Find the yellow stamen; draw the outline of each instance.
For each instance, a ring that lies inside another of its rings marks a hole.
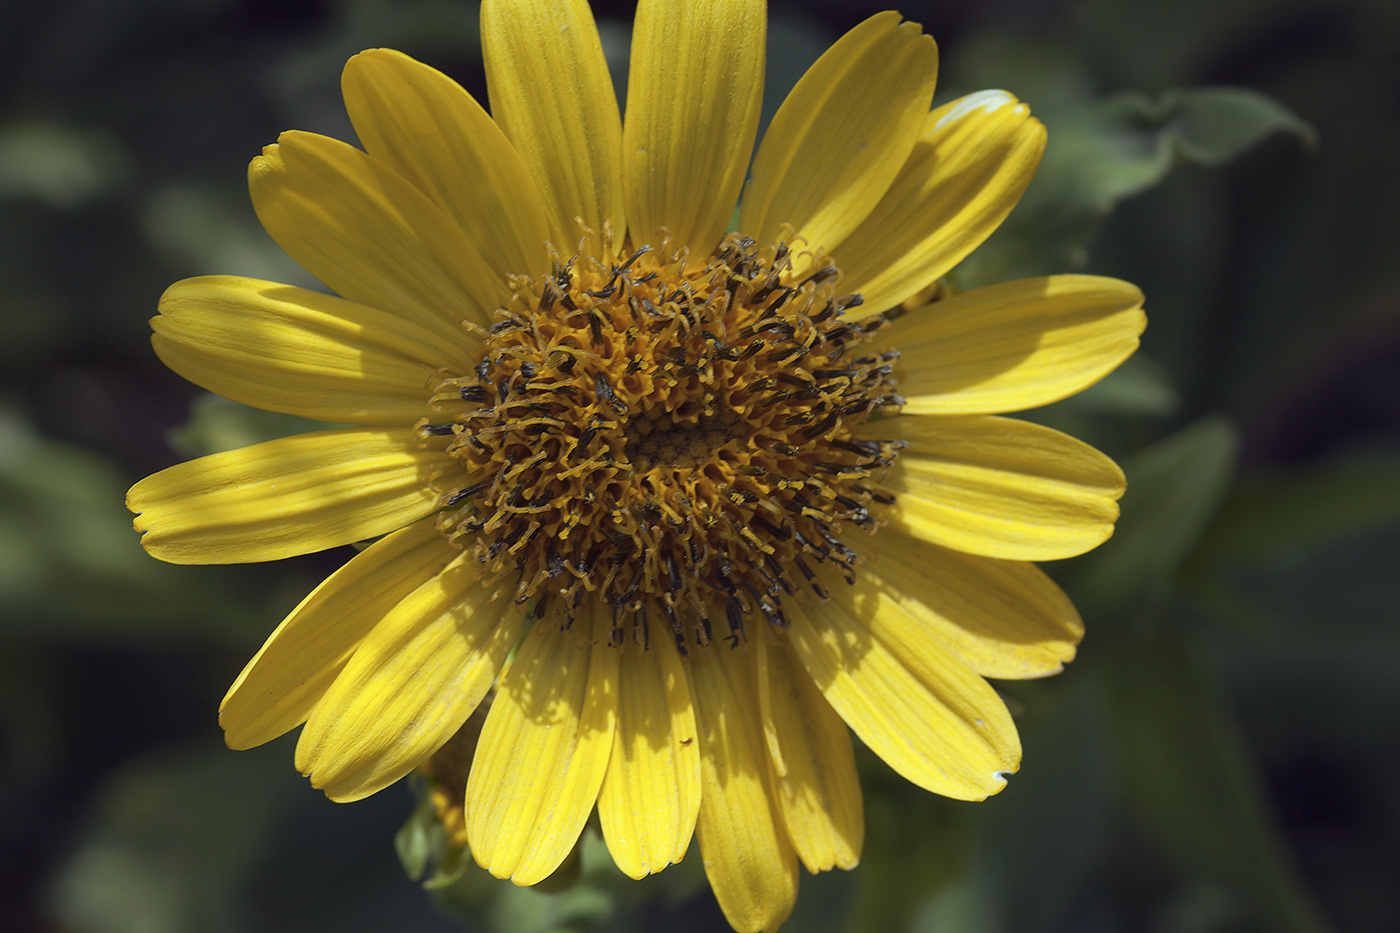
[[[582,599],[600,599],[614,611],[613,642],[620,643],[627,623],[642,641],[649,612],[665,617],[680,644],[710,642],[712,618],[723,617],[731,638],[743,639],[745,617],[755,614],[785,628],[778,593],[795,594],[794,568],[819,597],[809,562],[834,564],[849,578],[855,554],[838,539],[847,525],[871,531],[878,524],[874,511],[893,500],[870,483],[896,458],[898,443],[857,439],[852,430],[876,410],[901,403],[890,377],[895,353],[853,354],[884,322],[879,315],[851,323],[842,314],[861,299],[835,294],[839,271],[827,262],[800,281],[792,281],[790,250],[783,244],[761,248],[731,233],[705,267],[686,271],[686,259],[642,246],[618,264],[583,255],[556,265],[543,283],[518,279],[512,305],[498,312],[472,376],[444,378],[432,396],[453,419],[421,432],[456,458],[467,481],[441,490],[440,528],[451,540],[472,548],[498,581],[513,575],[516,601],[537,600],[534,612],[568,628]]]

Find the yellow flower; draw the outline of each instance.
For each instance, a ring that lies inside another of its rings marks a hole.
[[[764,60],[766,9],[760,0],[641,0],[635,22],[626,121],[622,120],[585,0],[485,0],[482,31],[492,116],[449,78],[397,52],[374,49],[350,59],[342,85],[361,150],[322,136],[289,131],[250,166],[252,202],[270,235],[340,297],[240,277],[198,277],[170,287],[153,322],[157,354],[192,382],[246,404],[345,425],[182,463],[137,483],[127,499],[149,553],[177,564],[265,561],[377,538],[290,613],[231,687],[220,713],[230,746],[247,749],[303,724],[295,764],[334,800],[356,800],[393,783],[441,749],[495,687],[466,780],[463,834],[479,864],[522,885],[542,881],[566,858],[596,805],[605,841],[623,872],[638,878],[683,858],[693,832],[721,907],[737,930],[775,929],[793,908],[799,860],[810,872],[857,864],[864,827],[848,728],[910,782],[961,800],[998,792],[1021,758],[1015,725],[985,679],[1051,675],[1073,656],[1082,625],[1067,597],[1030,562],[1079,555],[1110,536],[1124,477],[1106,456],[1056,431],[997,415],[1059,400],[1097,381],[1133,352],[1144,323],[1139,290],[1118,280],[1072,275],[1017,281],[918,305],[922,295],[990,234],[1018,201],[1044,149],[1045,130],[1011,94],[981,91],[930,112],[938,57],[933,41],[893,12],[873,16],[839,40],[793,89],[757,150],[734,233],[726,233],[755,142]]]

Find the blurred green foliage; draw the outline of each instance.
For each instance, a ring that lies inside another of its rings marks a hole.
[[[1400,743],[1400,265],[1400,9],[1385,0],[1075,0],[902,6],[941,42],[941,98],[1001,86],[1027,101],[1051,132],[1041,172],[1003,230],[954,273],[959,286],[1079,268],[1134,280],[1147,292],[1150,324],[1142,353],[1094,389],[1031,416],[1094,443],[1123,462],[1130,483],[1116,537],[1091,555],[1048,567],[1080,605],[1089,632],[1078,662],[1052,681],[1001,684],[1024,733],[1025,765],[1003,794],[979,806],[940,800],[911,787],[863,753],[869,834],[861,869],[806,879],[790,930],[1043,931],[1386,931],[1400,928],[1400,791],[1391,777]],[[121,500],[131,481],[182,458],[301,430],[297,422],[198,394],[154,360],[145,325],[164,286],[186,274],[237,273],[312,285],[258,228],[241,179],[246,160],[292,126],[353,139],[337,95],[340,64],[361,47],[396,46],[449,72],[485,100],[472,2],[337,0],[285,5],[254,0],[71,0],[11,7],[0,41],[0,898],[5,929],[88,933],[392,929],[517,931],[722,928],[694,849],[684,864],[638,884],[620,877],[591,829],[561,890],[522,890],[494,881],[447,849],[431,816],[400,788],[349,808],[331,805],[294,773],[288,739],[239,755],[222,749],[214,719],[219,697],[262,637],[342,555],[314,556],[269,567],[173,568],[144,557]],[[882,3],[773,3],[765,116],[829,41]],[[597,3],[605,47],[623,93],[630,5]]]

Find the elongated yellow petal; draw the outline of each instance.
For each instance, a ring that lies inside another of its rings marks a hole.
[[[849,542],[865,558],[854,584],[865,599],[883,598],[897,603],[951,653],[982,676],[1003,679],[1035,678],[1055,673],[1074,657],[1084,626],[1072,603],[1056,584],[1031,562],[997,560],[949,550],[890,529],[886,534]]]
[[[324,581],[286,617],[234,682],[221,704],[219,720],[230,748],[247,749],[271,740],[303,723],[334,681],[363,638],[395,605],[439,572],[460,552],[448,544],[428,518],[372,544]]]
[[[988,414],[1021,410],[1051,403],[1080,391],[1107,375],[1135,351],[1146,322],[1142,293],[1133,285],[1116,279],[1083,275],[1061,275],[1009,282],[977,289],[919,308],[896,319],[878,335],[900,349],[899,391],[906,397],[905,414]]]
[[[980,800],[1004,788],[1006,774],[1018,769],[1020,757],[1019,737],[1003,703],[985,681],[917,631],[917,623],[894,602],[853,593],[838,580],[831,599],[790,606],[790,643],[817,687],[861,740],[903,777],[926,789],[955,799]]]
[[[898,13],[882,12],[864,21],[838,40],[803,76],[775,115],[758,150],[742,207],[740,229],[761,243],[778,241],[785,223],[806,240],[806,247],[835,250],[873,209],[891,185],[913,147],[931,103],[938,64],[937,48],[915,23],[901,23]],[[794,276],[804,272],[803,257],[795,257]]]
[[[522,612],[507,601],[494,601],[492,588],[480,585],[481,565],[472,554],[461,554],[441,571],[407,595],[371,630],[310,716],[297,744],[296,766],[334,801],[352,801],[368,796],[398,780],[443,745],[458,730],[486,694],[516,637]]]
[[[696,832],[708,880],[729,923],[740,933],[774,929],[788,918],[794,904],[798,886],[797,855],[783,827],[778,804],[771,793],[765,736],[758,719],[758,694],[754,679],[753,647],[742,643],[732,649],[719,643],[691,651],[688,658],[699,729],[703,787]]]
[[[767,5],[761,0],[641,0],[634,24],[623,143],[624,186],[628,224],[635,242],[654,242],[660,227],[669,229],[673,246],[689,246],[693,262],[703,265],[725,232],[752,153],[762,97]]]
[[[843,273],[842,290],[863,294],[865,312],[874,313],[896,306],[945,274],[983,242],[997,228],[1020,199],[1035,172],[1045,145],[1046,131],[1023,104],[1004,91],[983,91],[957,99],[927,115],[918,141],[895,180],[877,206],[845,240],[835,258]]]
[[[416,185],[461,226],[489,266],[499,274],[545,275],[549,267],[544,244],[549,234],[543,198],[520,157],[485,111],[461,86],[438,71],[397,51],[376,48],[350,58],[341,77],[346,107],[358,137],[368,153]]]
[[[623,647],[619,665],[618,718],[613,747],[598,799],[598,812],[606,844],[621,872],[638,879],[683,859],[693,833],[700,802],[700,754],[688,677],[669,633],[652,627],[650,648],[644,651],[629,643]]]
[[[575,623],[583,632],[563,631],[550,624],[534,625],[502,680],[482,731],[468,779],[465,802],[467,836],[474,859],[495,876],[531,886],[549,876],[569,854],[595,804],[613,746],[618,704],[618,652],[606,643],[606,629],[599,625],[591,634],[582,619]]]
[[[884,483],[897,494],[892,526],[932,544],[983,556],[1017,560],[1048,560],[1073,556],[1094,548],[1110,536],[1119,511],[1116,502],[1126,487],[1122,472],[1107,456],[1067,435],[1032,423],[992,416],[914,416],[883,419],[868,426],[873,435],[908,441]]]
[[[436,508],[437,496],[427,484],[430,473],[451,463],[445,453],[419,449],[411,432],[363,428],[317,432],[279,439],[186,462],[147,477],[130,489],[126,506],[138,514],[134,522],[147,552],[160,559],[180,564],[235,563],[281,559],[376,537],[419,520]]]
[[[760,708],[773,768],[772,779],[788,836],[806,869],[813,873],[837,867],[851,869],[858,863],[864,836],[862,798],[849,732],[844,721],[830,706],[785,644],[770,644],[767,638],[755,636],[754,640]]]
[[[406,426],[432,414],[428,407],[429,382],[436,369],[454,364],[458,372],[470,371],[471,363],[457,344],[445,346],[414,324],[389,314],[331,296],[279,284],[235,277],[212,276],[178,281],[161,297],[159,317],[152,319],[153,345],[164,364],[195,384],[244,404],[334,423]]]
[[[578,249],[584,226],[599,234],[607,225],[619,243],[625,228],[622,192],[622,133],[617,101],[591,11],[585,0],[484,0],[481,6],[482,43],[492,115],[520,155],[543,195],[555,246],[566,258]]]
[[[314,134],[288,131],[251,163],[249,170],[250,191],[256,213],[266,230],[291,257],[342,297],[394,313],[455,341],[471,339],[458,325],[464,320],[489,326],[493,311],[508,302],[510,294],[502,275],[489,266],[461,228],[423,193],[387,166],[343,142]]]

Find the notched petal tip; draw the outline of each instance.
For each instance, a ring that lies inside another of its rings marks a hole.
[[[329,800],[336,803],[352,803],[366,798],[386,788],[401,779],[411,768],[405,769],[396,776],[370,775],[364,767],[347,771],[337,767],[333,761],[311,763],[302,757],[301,742],[298,742],[296,765],[298,771],[307,778],[313,787],[322,791]]]
[[[168,563],[180,564],[191,562],[172,560],[166,555],[162,554],[157,542],[151,534],[152,529],[142,522],[143,512],[137,512],[132,522],[133,528],[138,535],[138,542],[149,557]],[[127,508],[135,511],[128,502]]]
[[[1052,664],[1048,664],[1042,669],[1029,674],[1018,676],[1014,679],[1025,680],[1032,680],[1048,678],[1063,673],[1066,666],[1074,661],[1077,656],[1077,644],[1069,644],[1061,649],[1062,653],[1060,658]],[[1083,633],[1082,627],[1078,636],[1082,638]]]
[[[925,32],[921,23],[913,20],[903,19],[897,27],[901,30],[916,36],[917,38],[936,50],[937,44],[932,35]]]
[[[133,514],[132,525],[142,548],[153,558],[172,563],[179,563],[160,553],[158,537],[152,534],[153,530],[148,513],[155,506],[143,493],[151,477],[147,477],[135,484],[127,491],[124,501],[125,508]]]
[[[219,724],[223,732],[223,737],[226,745],[229,749],[237,751],[249,750],[265,743],[266,740],[259,740],[243,735],[239,729],[233,724],[225,721],[225,716],[221,705]]]
[[[254,157],[249,164],[250,180],[254,174],[263,175],[278,171],[286,171],[284,149],[296,150],[308,139],[322,137],[318,134],[300,130],[284,130],[279,133],[276,142],[264,146],[260,155]]]
[[[929,66],[932,71],[931,80],[936,82],[939,50],[937,43],[933,36],[925,31],[921,23],[913,20],[903,19],[901,14],[895,13],[895,17],[901,19],[896,31],[903,33],[914,42],[920,43],[925,47],[921,54],[931,56]]]
[[[250,187],[258,185],[284,168],[280,147],[278,143],[264,146],[260,155],[254,157],[248,165],[247,176]]]
[[[1005,790],[1009,783],[1010,778],[1018,772],[1021,764],[1019,751],[1018,747],[1014,760],[1009,763],[1007,767],[992,772],[990,779],[982,788],[983,792],[981,796],[966,798],[971,802],[979,802],[998,795]]]
[[[382,57],[410,58],[412,57],[395,49],[383,47],[371,47],[357,53],[349,58],[343,71],[358,66],[371,58]]]

